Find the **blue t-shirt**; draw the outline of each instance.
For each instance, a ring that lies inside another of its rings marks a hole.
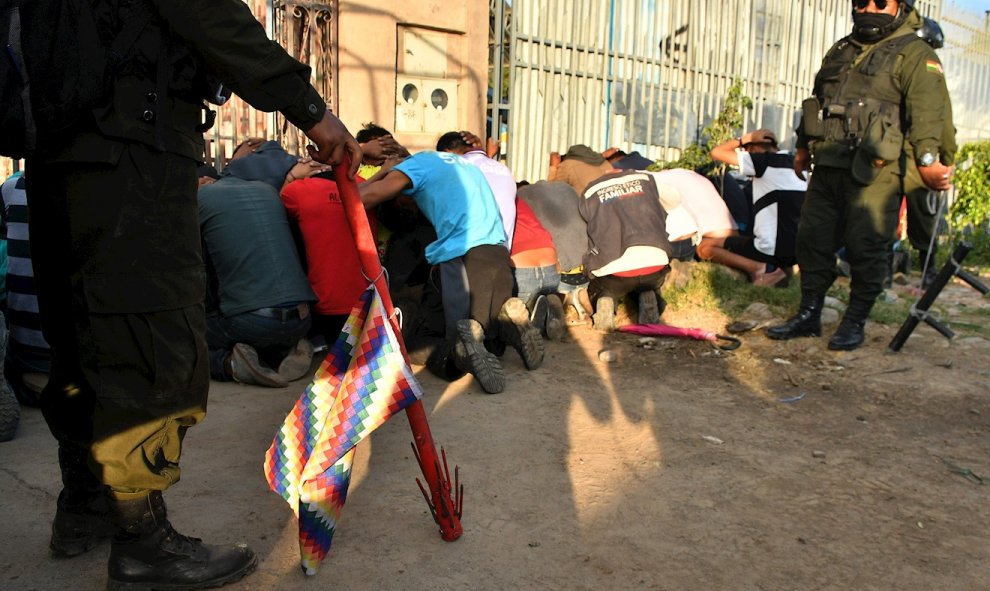
[[[427,151],[418,153],[406,159],[394,168],[404,174],[411,180],[412,186],[403,192],[413,198],[422,212],[433,225],[438,239],[426,247],[425,254],[429,264],[438,264],[463,255],[472,248],[482,245],[497,245],[506,243],[506,237],[496,202],[486,179],[480,170],[461,157],[451,153]]]

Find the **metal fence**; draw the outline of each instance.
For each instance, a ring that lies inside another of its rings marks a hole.
[[[810,94],[813,78],[827,49],[850,30],[850,0],[512,0],[509,22],[510,100],[503,110],[508,112],[509,130],[508,162],[518,179],[537,180],[546,176],[550,151],[564,152],[571,144],[585,144],[599,150],[613,145],[655,159],[674,159],[684,147],[699,141],[702,128],[719,113],[727,90],[736,77],[744,81],[744,92],[754,99],[754,108],[746,114],[746,129],[767,128],[774,130],[785,146],[791,143],[800,101]],[[967,83],[963,100],[957,99],[956,115],[985,110],[987,77],[984,73],[980,82]],[[921,12],[939,19],[942,12],[942,0],[918,1]],[[963,140],[990,136],[984,123],[961,134]],[[958,59],[970,65],[973,47],[957,52],[954,39],[946,54],[960,54]],[[950,60],[949,73],[969,71]]]
[[[941,24],[946,37],[945,47],[938,52],[943,64],[952,100],[958,143],[990,138],[990,14],[971,14],[952,3],[948,3],[942,12]]]

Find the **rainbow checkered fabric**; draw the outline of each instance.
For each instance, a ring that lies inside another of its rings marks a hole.
[[[270,488],[285,499],[298,517],[301,566],[306,575],[314,575],[328,552],[347,493],[355,446],[391,416],[420,398],[422,390],[403,357],[396,334],[385,315],[382,300],[373,285],[361,297],[346,323],[341,334],[316,373],[313,381],[304,391],[287,417],[266,454],[264,469]]]

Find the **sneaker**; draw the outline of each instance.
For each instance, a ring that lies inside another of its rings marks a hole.
[[[548,313],[545,328],[545,334],[548,339],[555,341],[561,341],[566,333],[566,322],[564,308],[562,302],[557,296],[552,295],[547,297],[548,307]]]
[[[314,353],[314,349],[310,341],[305,338],[301,338],[297,343],[290,353],[281,361],[277,373],[284,380],[288,382],[294,381],[307,375],[312,364],[312,360]]]
[[[231,366],[233,379],[239,383],[279,388],[288,387],[288,382],[273,370],[262,365],[259,359],[257,351],[249,345],[242,343],[236,343],[231,353]]]
[[[473,375],[486,393],[493,394],[503,392],[505,385],[505,379],[502,367],[497,357],[486,349],[484,345],[484,329],[476,320],[470,319],[459,320],[456,327],[457,339],[454,350],[455,363],[458,368]]]
[[[549,309],[549,303],[546,295],[540,294],[533,303],[530,314],[530,323],[539,330],[544,331],[548,317]]]
[[[610,297],[604,296],[597,299],[595,306],[596,310],[593,316],[593,325],[596,330],[610,332],[615,330],[615,307],[614,300]]]
[[[527,369],[534,370],[542,364],[545,352],[545,347],[539,330],[530,323],[529,312],[520,298],[509,298],[502,306],[498,315],[499,335],[502,341],[518,351]],[[543,298],[544,307],[547,299]]]
[[[652,290],[643,291],[638,294],[638,324],[658,324],[660,316],[656,292]]]

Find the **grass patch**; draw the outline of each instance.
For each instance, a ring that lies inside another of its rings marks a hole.
[[[796,310],[800,302],[800,278],[793,277],[788,288],[754,286],[729,270],[715,264],[697,261],[694,265],[691,280],[678,287],[665,287],[663,293],[667,303],[676,309],[695,308],[720,311],[730,317],[736,317],[752,304],[757,302],[766,304],[777,312],[788,315]],[[903,323],[916,299],[903,297],[894,302],[877,301],[870,314],[870,320],[885,325],[899,325]],[[829,289],[828,295],[848,304],[849,298],[849,287],[838,282]]]
[[[783,288],[755,286],[736,275],[731,271],[714,264],[705,262],[694,263],[691,280],[682,286],[663,289],[665,301],[675,308],[694,307],[709,310],[719,310],[731,317],[738,315],[754,302],[761,302],[773,308],[787,310],[796,309],[800,299],[799,281],[792,279],[789,287]]]

